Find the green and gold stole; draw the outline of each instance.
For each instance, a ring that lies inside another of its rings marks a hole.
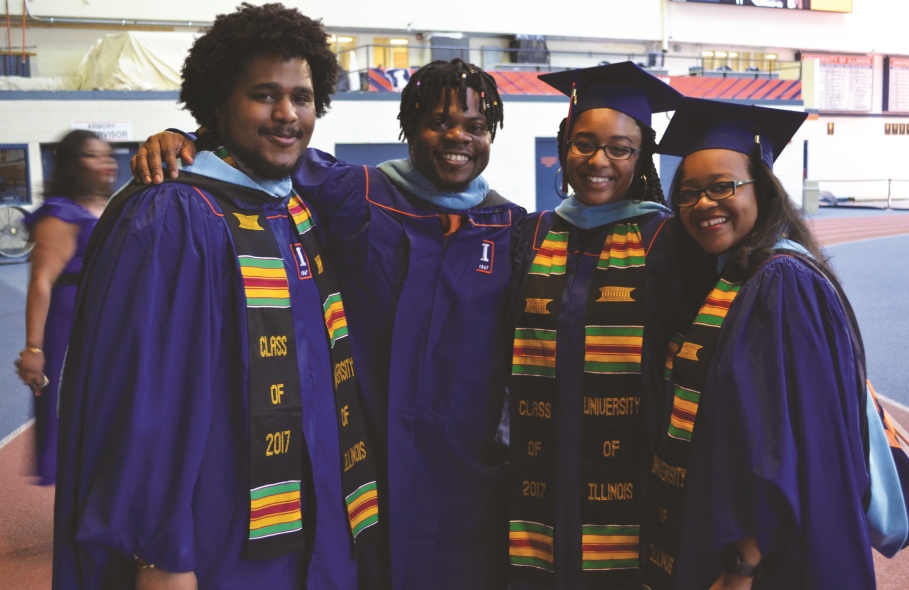
[[[680,344],[670,344],[668,367],[673,371],[674,381],[673,407],[668,427],[651,462],[649,475],[646,536],[643,541],[644,558],[642,568],[647,589],[656,590],[669,590],[673,585],[675,564],[678,560],[686,475],[691,455],[691,441],[695,426],[701,394],[722,325],[741,285],[720,279],[703,304],[687,334]]]
[[[613,224],[588,252],[568,254],[569,224],[558,217],[537,251],[520,296],[524,307],[516,319],[511,392],[510,468],[510,560],[517,577],[532,579],[556,571],[553,554],[556,490],[556,463],[558,456],[555,423],[559,408],[559,381],[557,356],[562,353],[558,330],[560,314],[572,313],[584,318],[584,361],[580,392],[568,392],[583,398],[580,449],[562,449],[562,453],[580,453],[580,457],[582,538],[582,566],[586,580],[595,585],[623,581],[637,575],[639,564],[639,485],[642,471],[640,407],[642,391],[641,368],[646,281],[645,252],[639,226],[634,223]],[[566,276],[569,256],[596,258],[585,311],[561,309],[562,298],[571,277]]]
[[[248,557],[266,559],[303,549],[302,492],[305,446],[302,430],[302,405],[288,276],[280,248],[267,220],[259,209],[243,209],[228,199],[215,195],[232,234],[246,297],[249,356],[250,500],[249,538],[245,550]],[[332,368],[342,462],[342,487],[353,540],[358,544],[374,537],[379,516],[375,468],[366,435],[344,309],[336,277],[324,258],[322,245],[309,210],[301,198],[293,191],[286,209],[296,228],[303,251],[296,251],[299,278],[313,278],[320,294]],[[227,151],[222,148],[214,152],[228,163],[234,165]]]

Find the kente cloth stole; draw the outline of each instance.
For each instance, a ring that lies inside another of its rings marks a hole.
[[[699,404],[699,400],[722,325],[731,306],[741,287],[741,283],[731,283],[721,278],[706,299],[683,341],[677,346],[672,365],[674,380],[673,406],[669,425],[650,464],[648,504],[645,511],[646,518],[642,548],[644,552],[642,568],[646,588],[653,590],[668,590],[673,586],[675,566],[678,559],[685,492],[685,480],[691,455],[691,445]]]
[[[246,295],[249,356],[250,483],[250,530],[245,552],[249,558],[266,559],[303,550],[302,510],[304,489],[302,485],[306,448],[302,430],[302,408],[293,317],[287,272],[281,252],[267,219],[256,209],[240,209],[233,203],[216,195],[233,237]],[[300,249],[291,244],[298,266],[295,280],[313,279],[320,294],[332,368],[342,463],[342,489],[353,539],[357,544],[371,540],[377,535],[378,507],[375,467],[367,440],[343,304],[334,273],[324,262],[322,245],[309,210],[294,191],[286,206],[300,239]]]
[[[639,574],[639,505],[642,426],[639,413],[642,392],[641,367],[646,281],[645,252],[639,227],[633,223],[615,223],[598,236],[588,250],[580,255],[580,264],[595,264],[585,310],[561,310],[560,306],[567,282],[569,224],[558,217],[533,259],[521,296],[524,308],[516,319],[511,396],[510,466],[510,559],[516,578],[543,579],[555,571],[553,547],[556,495],[556,419],[558,412],[558,329],[560,313],[584,313],[585,349],[582,382],[581,448],[562,451],[580,453],[581,496],[574,500],[581,504],[582,566],[590,585],[623,584]]]

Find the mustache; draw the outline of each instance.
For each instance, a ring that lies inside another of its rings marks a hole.
[[[305,136],[303,130],[294,126],[282,126],[278,127],[266,128],[264,127],[259,129],[259,135],[274,135],[284,137],[293,137],[297,139],[301,139]]]

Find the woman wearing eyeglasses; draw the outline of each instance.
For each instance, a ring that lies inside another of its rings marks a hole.
[[[539,78],[572,98],[572,105],[558,136],[564,177],[574,191],[557,209],[532,215],[516,227],[515,333],[510,402],[510,551],[512,588],[640,588],[639,527],[645,465],[653,450],[644,432],[656,429],[658,410],[651,404],[659,389],[672,315],[682,297],[677,291],[668,228],[664,227],[669,216],[652,158],[655,148],[651,114],[674,109],[681,97],[675,90],[629,62],[545,75]]]
[[[684,98],[660,143],[660,152],[684,157],[672,184],[671,199],[676,218],[697,248],[717,257],[720,277],[686,332],[673,364],[672,389],[663,422],[661,440],[651,463],[643,533],[645,587],[652,589],[785,589],[875,588],[875,581],[863,501],[869,485],[863,445],[862,411],[865,391],[845,300],[838,295],[834,277],[808,228],[772,171],[772,164],[807,116],[801,113]]]

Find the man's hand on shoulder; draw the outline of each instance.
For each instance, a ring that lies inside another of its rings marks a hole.
[[[162,162],[166,164],[170,178],[176,178],[178,174],[177,158],[179,157],[187,165],[192,164],[194,156],[196,152],[195,145],[185,137],[177,133],[166,131],[150,136],[138,150],[136,155],[130,160],[130,166],[133,177],[139,184],[160,184],[164,179],[164,173]]]
[[[136,578],[135,590],[198,590],[198,584],[194,572],[170,572],[152,567],[140,568]]]

